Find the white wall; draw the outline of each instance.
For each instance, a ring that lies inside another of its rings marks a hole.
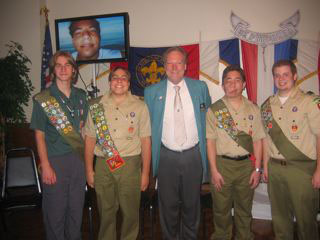
[[[0,0],[0,27],[1,31],[0,46],[0,57],[7,53],[4,44],[11,40],[18,41],[24,46],[25,52],[32,62],[30,76],[36,88],[35,93],[40,90],[40,70],[41,48],[43,29],[43,20],[39,15],[41,3],[46,2],[49,10],[49,17],[53,46],[55,46],[54,19],[120,12],[129,12],[130,20],[130,41],[132,46],[155,47],[199,42],[201,34],[201,41],[223,39],[232,37],[232,30],[229,18],[232,11],[251,24],[250,30],[261,32],[270,32],[279,30],[279,23],[293,14],[296,10],[300,10],[301,17],[296,38],[303,39],[317,40],[320,29],[320,0],[240,0],[228,0],[222,1],[212,0],[115,0],[18,0]],[[27,110],[28,118],[31,113],[31,106]]]

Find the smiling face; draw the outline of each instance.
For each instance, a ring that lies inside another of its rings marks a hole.
[[[282,96],[288,96],[291,90],[294,88],[296,80],[297,80],[297,74],[293,74],[291,70],[290,66],[284,65],[285,66],[280,66],[275,68],[273,72],[273,76],[275,85],[278,89],[279,95]]]
[[[100,42],[100,34],[98,30],[92,20],[81,20],[74,23],[73,24],[73,31],[72,38],[73,44],[75,48],[78,53],[77,58],[77,60],[91,60],[98,59],[99,54]]]
[[[229,72],[228,72],[223,82],[223,84],[222,86],[225,93],[225,96],[229,98],[237,98],[241,96],[242,94],[243,89],[245,88],[245,83],[241,76],[241,74],[237,71],[231,71]]]
[[[126,95],[129,91],[130,82],[129,81],[129,77],[126,72],[122,69],[119,69],[114,72],[110,80],[110,88],[112,95],[117,96],[121,96]]]
[[[54,72],[56,77],[56,81],[60,81],[63,82],[67,81],[72,82],[73,72],[74,70],[72,65],[68,60],[67,58],[63,56],[59,56],[56,61],[54,69]]]
[[[178,51],[172,51],[167,55],[165,63],[165,69],[168,80],[172,82],[173,84],[177,84],[183,79],[186,68],[186,60],[183,55],[183,54]]]

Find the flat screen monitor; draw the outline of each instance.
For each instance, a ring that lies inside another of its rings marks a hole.
[[[58,50],[70,52],[79,64],[86,63],[113,62],[122,61],[128,61],[129,45],[129,18],[128,13],[116,13],[112,14],[91,16],[86,16],[73,18],[57,19],[55,21],[56,45],[56,49]]]

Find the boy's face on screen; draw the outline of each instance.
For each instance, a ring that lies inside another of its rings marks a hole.
[[[73,44],[78,53],[77,60],[91,60],[98,59],[99,54],[100,42],[100,36],[97,30],[93,24],[91,20],[81,20],[74,23],[75,30],[72,37]]]

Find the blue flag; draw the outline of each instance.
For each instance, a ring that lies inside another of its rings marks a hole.
[[[155,48],[148,48],[130,47],[129,64],[129,70],[131,74],[131,90],[132,94],[140,96],[144,96],[144,88],[152,84],[158,83],[165,75],[164,63],[162,57],[163,54],[167,47]]]

